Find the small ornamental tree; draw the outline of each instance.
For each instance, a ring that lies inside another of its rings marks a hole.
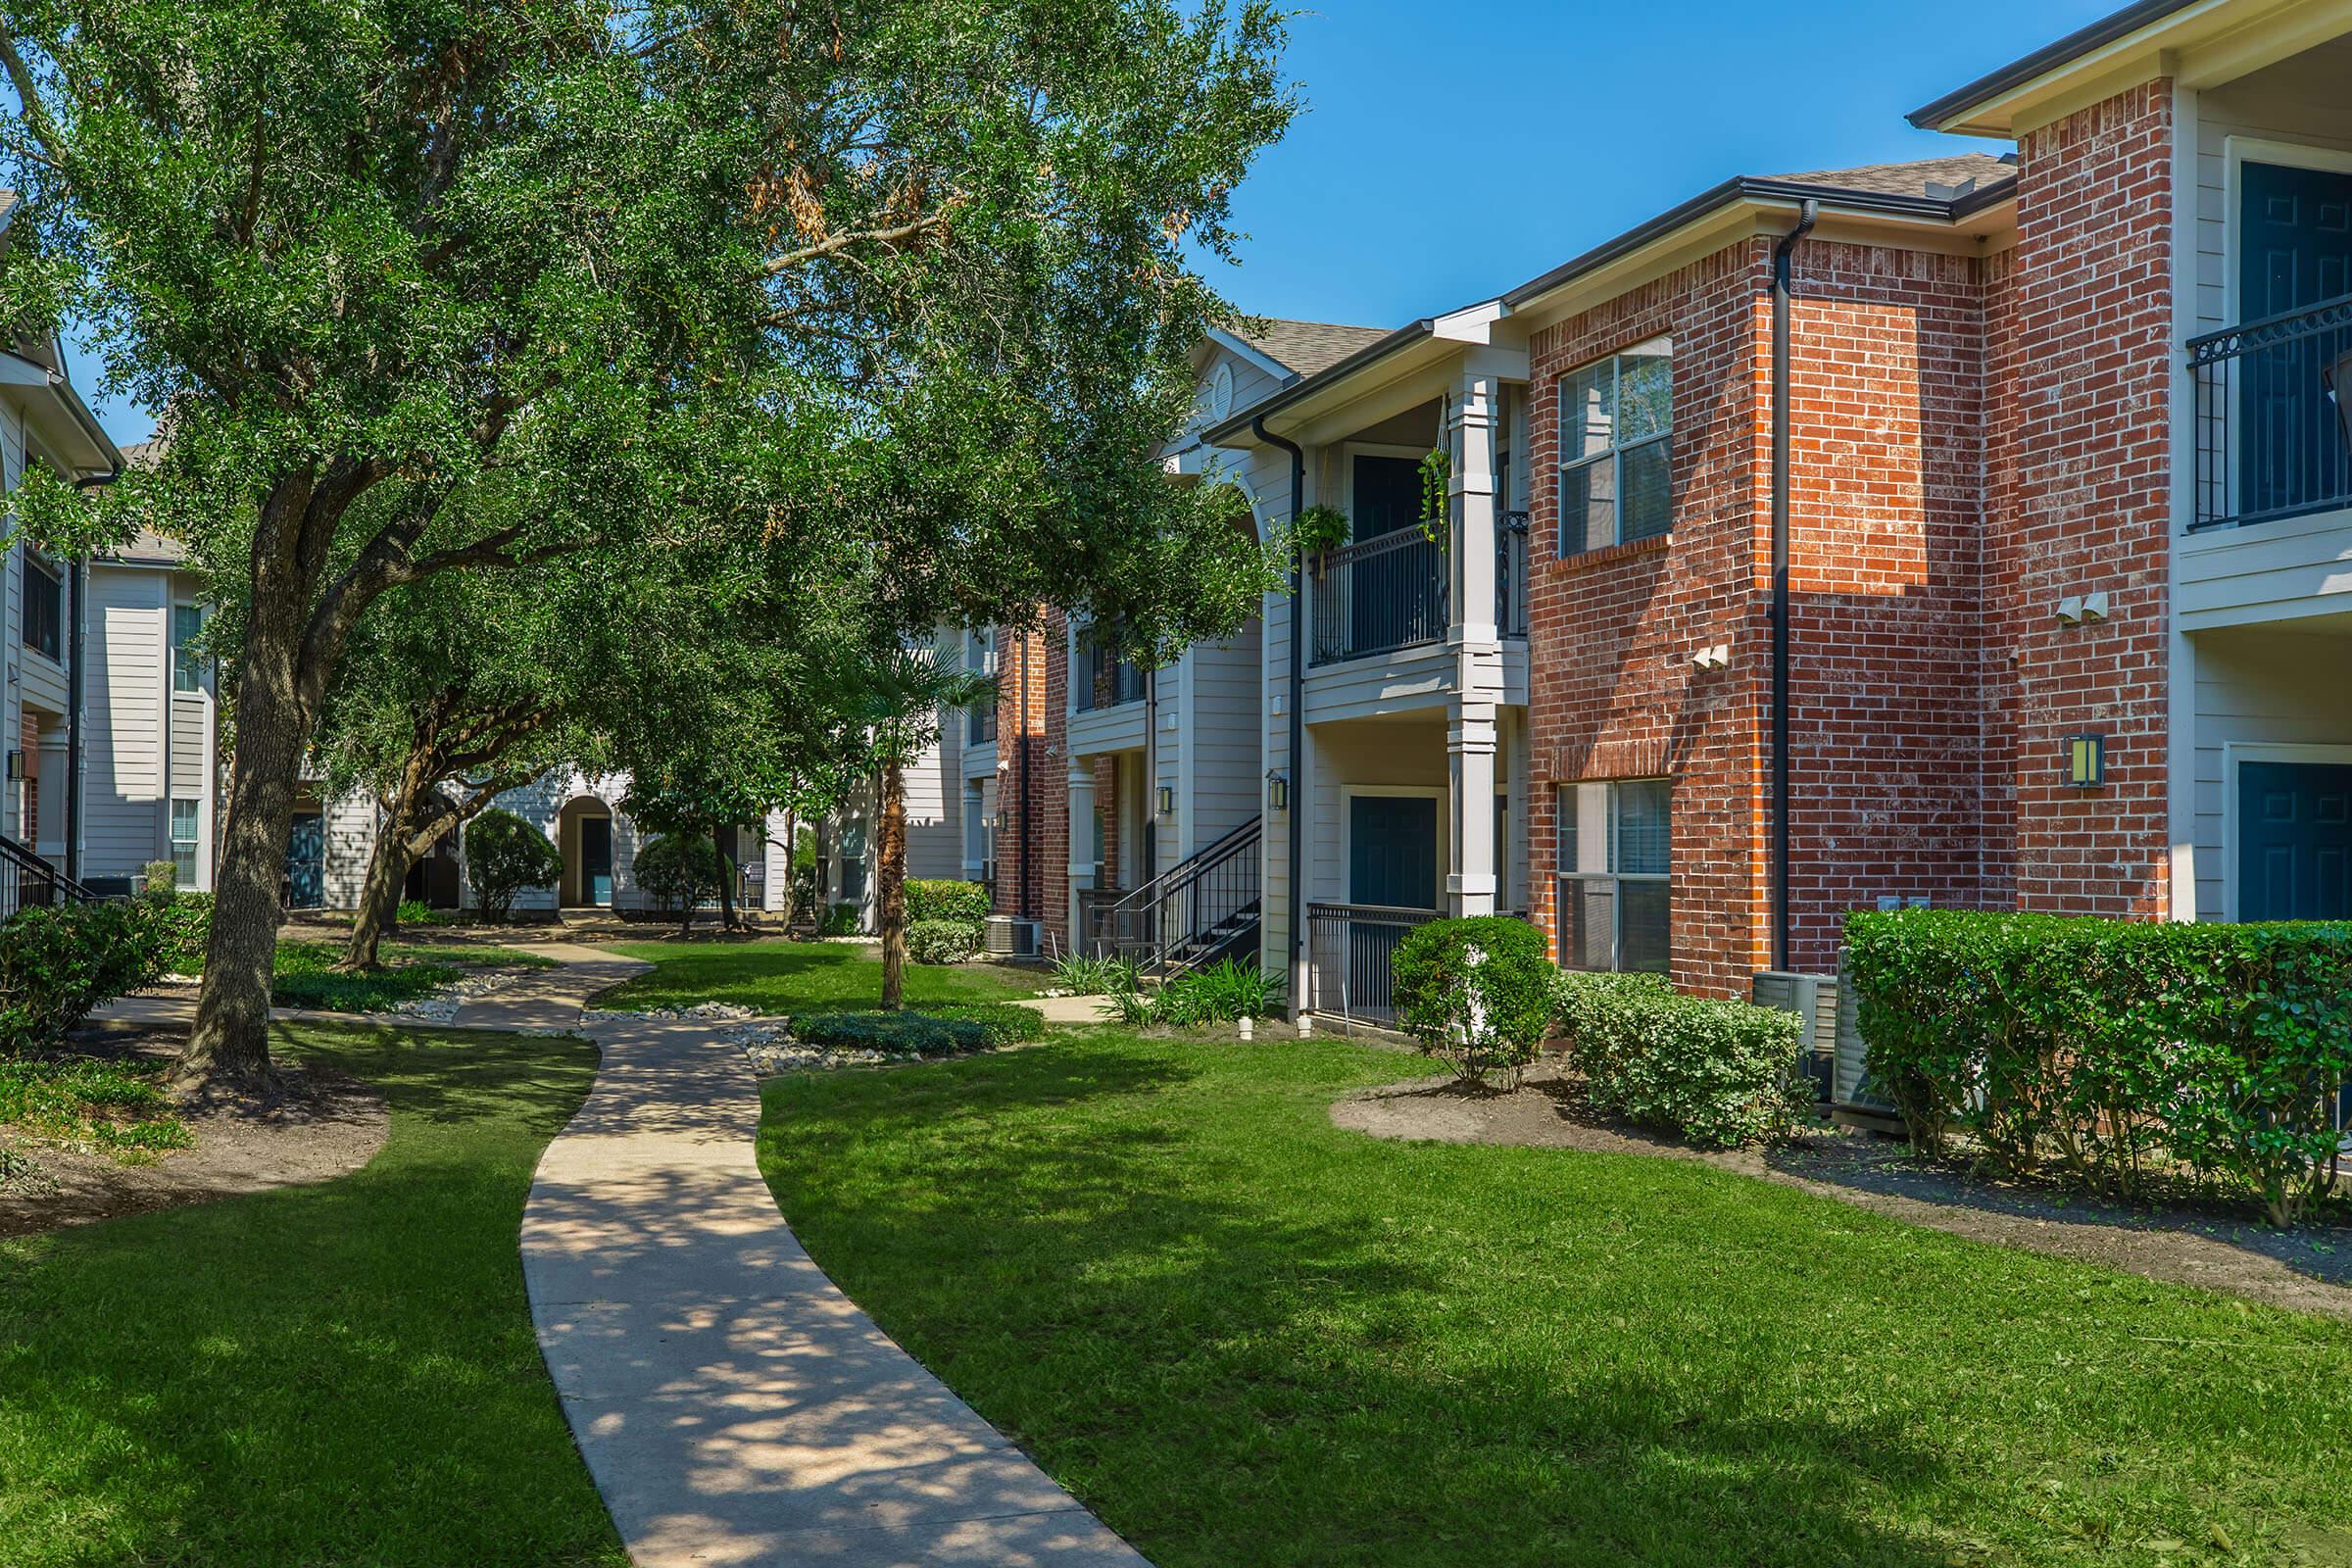
[[[681,912],[681,934],[690,931],[698,903],[720,892],[722,871],[716,849],[709,838],[689,833],[659,834],[640,848],[634,861],[634,875],[642,892],[665,905],[676,905]]]
[[[1504,917],[1476,917],[1436,921],[1413,929],[1399,944],[1393,957],[1394,995],[1400,1025],[1430,1054],[1447,1062],[1461,1081],[1483,1083],[1496,1073],[1507,1090],[1518,1087],[1520,1069],[1535,1058],[1548,1030],[1552,1007],[1552,970],[1543,934],[1525,921]]]
[[[562,855],[540,830],[521,817],[503,808],[484,811],[464,832],[467,874],[485,917],[498,924],[509,919],[516,896],[527,889],[552,885],[560,879],[563,869]]]

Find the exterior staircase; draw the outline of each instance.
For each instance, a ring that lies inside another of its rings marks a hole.
[[[1262,816],[1237,827],[1141,888],[1093,906],[1087,938],[1093,952],[1134,957],[1146,979],[1159,980],[1255,951],[1261,916],[1261,875]]]
[[[91,902],[97,896],[81,884],[67,877],[61,869],[20,842],[0,834],[0,919],[5,919],[27,907],[45,907],[71,903]]]

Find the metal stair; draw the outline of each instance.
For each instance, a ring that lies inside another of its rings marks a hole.
[[[62,870],[20,842],[0,834],[0,920],[28,907],[52,906],[72,903],[93,902],[97,896],[80,883],[66,876]]]
[[[1143,887],[1092,908],[1088,939],[1094,953],[1134,957],[1146,979],[1161,980],[1254,950],[1261,917],[1261,871],[1262,816],[1240,825]]]

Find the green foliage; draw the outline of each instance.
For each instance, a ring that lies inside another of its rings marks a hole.
[[[27,907],[0,924],[0,1054],[20,1054],[50,1048],[97,1005],[155,982],[165,971],[163,957],[164,933],[152,906],[140,901]]]
[[[2334,1096],[2352,1074],[2352,925],[2336,923],[2212,924],[1924,910],[1848,916],[1848,963],[1874,1082],[1898,1107],[1918,1144],[1940,1152],[1956,1127],[1972,1133],[1998,1169],[2047,1172],[2128,1197],[2142,1193],[2159,1162],[2222,1194],[2258,1200],[2274,1224],[2289,1225],[2333,1185],[2339,1153]]]
[[[79,1145],[126,1158],[188,1146],[193,1139],[161,1082],[164,1064],[69,1055],[16,1058],[0,1057],[0,1126],[13,1126],[30,1134]]]
[[[1280,1011],[1286,987],[1279,976],[1262,973],[1255,962],[1226,959],[1207,967],[1176,974],[1152,991],[1139,988],[1132,960],[1098,960],[1101,992],[1109,997],[1121,1021],[1134,1027],[1157,1026],[1186,1028],[1270,1016]]]
[[[1494,1072],[1515,1087],[1519,1069],[1535,1058],[1546,1035],[1552,1013],[1553,970],[1543,934],[1527,922],[1500,915],[1433,921],[1410,930],[1398,944],[1393,957],[1394,999],[1399,1025],[1429,1054],[1446,1061],[1464,1081],[1483,1082]]]
[[[657,835],[638,848],[633,871],[640,889],[667,907],[682,907],[690,913],[696,905],[718,895],[720,872],[716,848],[710,839],[699,834],[673,832]]]
[[[1340,548],[1348,542],[1351,530],[1348,514],[1333,506],[1318,504],[1303,509],[1291,525],[1289,532],[1293,547],[1301,554],[1312,554]]]
[[[140,897],[160,903],[169,903],[176,893],[177,871],[176,863],[167,858],[144,863],[140,875]]]
[[[1450,504],[1450,452],[1441,445],[1425,454],[1418,464],[1421,503],[1419,525],[1424,537],[1434,543],[1443,543],[1447,535]]]
[[[984,922],[992,909],[988,890],[982,883],[959,880],[909,879],[905,883],[908,922],[937,921],[964,922],[976,926]]]
[[[490,808],[466,827],[465,838],[467,876],[486,918],[497,924],[509,918],[515,898],[524,890],[552,885],[560,879],[563,869],[562,855],[544,833],[522,817],[502,808]]]
[[[907,954],[914,962],[937,965],[961,963],[975,956],[981,949],[982,931],[979,923],[953,919],[911,920],[906,929]]]
[[[1078,996],[1122,996],[1136,994],[1140,987],[1139,965],[1133,957],[1116,954],[1099,956],[1070,954],[1055,960],[1053,966],[1054,984],[1056,989]]]
[[[1044,1033],[1044,1019],[1036,1009],[1010,1004],[983,1004],[937,1012],[861,1010],[812,1013],[793,1017],[789,1029],[794,1038],[805,1044],[832,1049],[867,1049],[934,1056],[965,1054],[1039,1039]]]
[[[180,893],[168,902],[154,906],[154,919],[158,932],[160,960],[166,973],[194,974],[203,969],[209,945],[215,900],[210,893]]]
[[[438,961],[397,961],[368,972],[344,973],[333,968],[341,953],[324,943],[280,943],[274,956],[271,1000],[276,1006],[321,1011],[362,1013],[391,1010],[402,1004],[424,999],[464,978],[464,970],[453,963]]]
[[[1814,1095],[1796,1076],[1804,1022],[1793,1014],[1740,1002],[1683,997],[1660,976],[1562,972],[1555,978],[1557,1013],[1571,1059],[1583,1073],[1593,1107],[1607,1114],[1680,1133],[1697,1143],[1728,1148],[1788,1137],[1811,1112]]]
[[[400,927],[419,927],[426,928],[459,926],[466,922],[467,916],[464,911],[434,907],[419,900],[404,900],[398,905],[395,924]]]
[[[856,935],[860,931],[860,912],[856,904],[845,901],[833,904],[818,922],[817,934],[821,937],[838,937]]]

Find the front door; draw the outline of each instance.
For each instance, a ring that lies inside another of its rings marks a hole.
[[[1435,545],[1422,541],[1355,560],[1351,565],[1349,652],[1364,653],[1399,647],[1443,636],[1444,626],[1437,575],[1443,561]],[[1423,511],[1421,468],[1415,460],[1374,455],[1355,455],[1351,461],[1352,540],[1359,543],[1408,530],[1420,531]]]
[[[322,814],[317,811],[297,812],[293,818],[286,858],[285,876],[286,884],[285,902],[290,908],[316,908],[323,906],[323,863],[325,840]]]
[[[586,816],[578,824],[580,862],[580,889],[585,902],[592,906],[607,907],[612,903],[612,822],[609,817]]]
[[[2238,397],[2243,427],[2238,443],[2239,514],[2253,517],[2313,507],[2342,493],[2352,468],[2337,413],[2328,394],[2327,374],[2344,346],[2341,332],[2325,332],[2257,349],[2245,356]],[[2352,173],[2249,162],[2240,165],[2239,321],[2259,321],[2352,293]]]
[[[2238,916],[2239,920],[2352,919],[2352,764],[2250,762],[2240,763],[2237,799],[2239,847]]]
[[[1438,801],[1427,796],[1351,796],[1348,812],[1349,904],[1387,909],[1435,911],[1438,898]],[[1393,954],[1413,924],[1407,917],[1357,912],[1348,917],[1345,1004],[1350,1012],[1382,1015],[1393,1011]]]

